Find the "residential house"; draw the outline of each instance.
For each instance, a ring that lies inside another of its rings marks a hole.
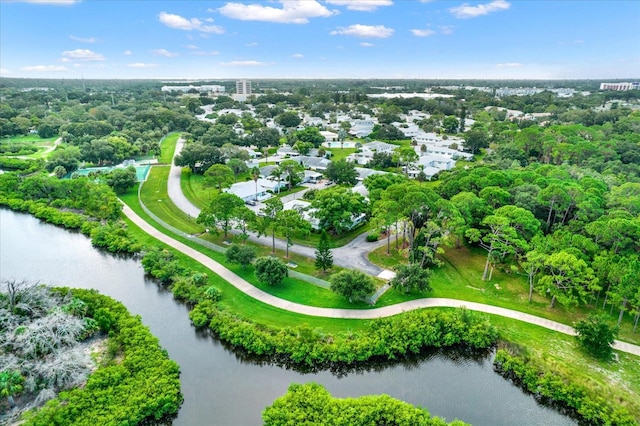
[[[365,165],[370,162],[376,152],[388,153],[392,153],[399,146],[379,141],[373,141],[363,145],[361,151],[349,155],[346,159],[361,165]]]
[[[285,182],[280,182],[266,179],[260,178],[256,181],[250,180],[248,181],[235,183],[229,188],[223,191],[236,195],[246,203],[262,201],[272,197],[274,192],[278,191],[282,188],[286,186]]]

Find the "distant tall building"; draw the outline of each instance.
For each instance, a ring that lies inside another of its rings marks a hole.
[[[640,82],[620,82],[616,83],[601,83],[600,90],[614,90],[618,91],[635,90],[640,89]]]
[[[240,80],[236,81],[236,94],[241,95],[250,95],[252,94],[251,81],[245,80]]]

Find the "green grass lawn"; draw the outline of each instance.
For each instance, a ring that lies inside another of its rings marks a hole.
[[[57,140],[59,136],[56,136],[48,138],[42,138],[36,135],[25,135],[21,136],[2,137],[2,142],[15,143],[30,143],[38,145],[43,145],[50,146]]]
[[[175,147],[180,136],[180,133],[170,133],[162,139],[160,143],[161,147],[161,154],[158,159],[159,163],[164,164],[171,164],[175,150]]]
[[[432,292],[408,295],[391,289],[380,298],[376,305],[381,306],[422,297],[438,297],[472,301],[511,309],[524,312],[570,325],[586,317],[594,309],[586,307],[564,307],[558,304],[554,309],[550,308],[550,300],[534,292],[532,303],[528,302],[528,286],[526,276],[506,273],[495,268],[491,281],[482,281],[481,278],[487,253],[483,249],[463,247],[459,249],[446,248],[444,254],[438,257],[443,261],[443,265],[433,271],[431,278]],[[391,256],[386,255],[386,246],[377,249],[369,254],[370,261],[391,270],[400,263],[406,263],[405,253],[397,253],[393,238]],[[640,333],[632,333],[632,322],[628,314],[620,330],[620,338],[631,343],[640,344]],[[617,320],[616,310],[610,320]]]
[[[330,159],[333,161],[337,161],[345,158],[349,155],[356,152],[357,148],[338,148],[332,147],[334,148],[327,149],[332,152],[331,153],[332,155]]]

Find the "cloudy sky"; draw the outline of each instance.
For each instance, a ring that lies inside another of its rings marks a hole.
[[[136,1],[118,0],[0,0],[0,75],[8,77],[86,78],[169,78],[217,79],[238,78],[422,78],[625,79],[640,78],[640,1],[486,0],[477,1],[409,0]]]

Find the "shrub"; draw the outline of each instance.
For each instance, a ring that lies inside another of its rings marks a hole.
[[[258,258],[255,262],[255,274],[257,279],[262,282],[272,286],[280,284],[284,278],[288,276],[288,269],[285,263],[281,260],[274,257],[267,256]]]

